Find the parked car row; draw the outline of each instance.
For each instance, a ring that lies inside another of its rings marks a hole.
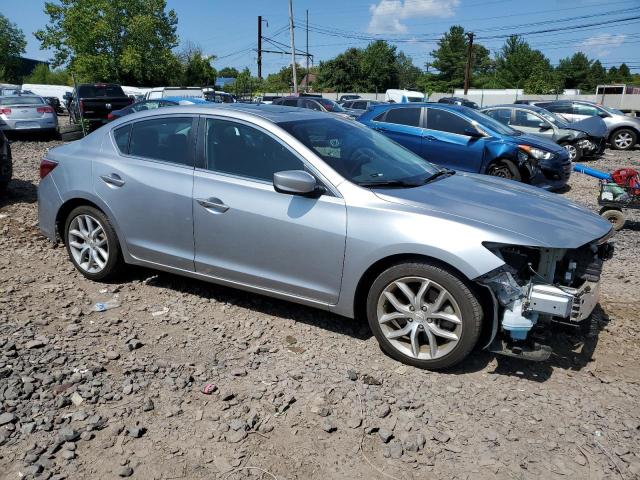
[[[343,115],[284,105],[235,105],[194,104],[137,111],[103,126],[81,140],[50,149],[41,163],[38,193],[40,230],[52,241],[63,241],[73,266],[87,278],[99,282],[113,277],[124,264],[141,265],[328,310],[343,316],[366,318],[382,349],[398,361],[429,369],[447,368],[464,360],[477,345],[495,352],[535,360],[548,359],[552,349],[535,345],[533,337],[551,321],[577,324],[587,319],[596,305],[603,262],[612,256],[610,223],[557,195],[511,181],[467,172],[504,171],[504,176],[534,179],[539,168],[543,183],[566,180],[546,177],[545,167],[569,162],[566,150],[548,140],[527,136],[483,114],[463,106],[425,103],[375,105],[360,119],[374,129]],[[440,167],[428,159],[453,166],[456,170]]]

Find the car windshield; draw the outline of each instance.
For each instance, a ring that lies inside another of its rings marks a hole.
[[[371,186],[386,184],[390,186],[416,186],[424,184],[425,179],[438,172],[439,168],[382,135],[360,124],[339,119],[327,118],[325,119],[301,120],[278,123],[281,127],[313,151],[326,163],[345,178],[359,185]]]
[[[512,136],[517,136],[523,134],[521,132],[501,123],[500,122],[485,114],[476,110],[469,108],[465,108],[464,114],[471,119],[475,121],[481,126],[485,126],[490,129],[495,131],[500,134]]]
[[[121,97],[125,96],[125,95],[121,87],[117,85],[84,85],[78,87],[78,96],[81,98],[113,97]]]
[[[625,114],[621,111],[617,109],[612,108],[607,106],[602,105],[598,105],[598,107],[603,109],[607,112],[616,115],[623,115]]]
[[[0,98],[0,105],[39,105],[44,103],[43,99],[39,97],[32,97],[12,96],[4,97]]]
[[[417,103],[424,102],[424,98],[422,97],[406,97],[409,103]]]
[[[329,99],[321,98],[316,98],[317,101],[322,104],[325,109],[330,112],[345,112],[345,111],[340,105],[333,101]]]

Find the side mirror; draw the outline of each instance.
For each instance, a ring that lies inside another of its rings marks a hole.
[[[545,131],[551,129],[551,125],[545,122],[541,122],[538,126],[539,126],[540,131]]]
[[[274,189],[280,193],[305,196],[319,196],[324,192],[324,188],[318,185],[316,178],[309,173],[303,170],[288,170],[274,173],[273,181]]]
[[[612,116],[610,114],[606,112],[600,111],[598,114],[599,117],[602,118],[608,118]]]
[[[475,128],[470,126],[469,126],[464,129],[465,136],[466,135],[475,138],[483,137],[485,135]]]

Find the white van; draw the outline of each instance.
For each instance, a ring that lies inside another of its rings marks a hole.
[[[420,92],[414,91],[395,89],[388,89],[385,94],[385,101],[393,103],[402,103],[425,102],[426,100],[424,94]]]
[[[204,98],[204,93],[202,88],[198,87],[155,87],[146,92],[145,97],[146,100],[163,98],[168,97],[203,98]]]

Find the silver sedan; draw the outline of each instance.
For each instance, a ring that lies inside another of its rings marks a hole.
[[[344,316],[366,318],[382,349],[401,362],[424,368],[445,368],[460,362],[479,344],[496,352],[541,360],[549,350],[534,347],[533,332],[555,321],[580,323],[588,318],[596,303],[602,263],[613,253],[607,241],[612,225],[594,214],[551,193],[507,180],[441,169],[363,125],[313,110],[277,106],[236,104],[227,106],[182,106],[137,113],[121,118],[76,142],[51,149],[40,164],[39,223],[42,232],[53,241],[63,240],[75,269],[95,281],[111,278],[126,264],[141,265],[326,309]]]
[[[42,97],[34,95],[13,95],[0,97],[0,129],[6,131],[29,130],[33,130],[55,132],[58,126],[57,114],[54,110]]]

